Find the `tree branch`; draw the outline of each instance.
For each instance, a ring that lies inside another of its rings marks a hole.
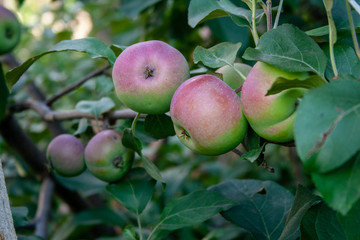
[[[53,96],[47,100],[45,101],[46,105],[50,106],[57,100],[61,97],[65,95],[74,90],[83,84],[90,79],[103,74],[112,66],[109,65],[99,70],[93,72],[88,75],[79,81],[61,91]]]
[[[32,109],[40,115],[44,121],[49,122],[68,120],[84,118],[91,119],[95,119],[94,115],[90,113],[82,112],[76,110],[54,111],[48,106],[43,102],[36,101],[32,100],[29,100],[10,106],[10,112],[15,112],[22,111],[26,109]],[[110,121],[120,119],[131,119],[136,117],[137,113],[129,109],[120,110],[112,111],[106,113],[99,116],[98,117],[99,120],[102,120],[106,118]],[[140,117],[145,118],[146,114],[141,114]]]
[[[43,180],[39,196],[38,202],[38,206],[35,217],[35,235],[40,237],[43,239],[47,239],[47,234],[48,224],[50,216],[51,206],[51,202],[54,190],[54,183],[52,179],[48,177],[47,177]]]

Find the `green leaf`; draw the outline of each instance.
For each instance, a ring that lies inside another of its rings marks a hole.
[[[235,44],[227,42],[223,42],[221,43],[216,45],[208,49],[206,49],[200,46],[197,46],[194,52],[194,63],[202,62],[205,65],[212,68],[217,68],[221,67],[225,65],[230,65],[231,67],[234,63],[237,53],[241,46],[241,43],[237,43]]]
[[[89,227],[97,225],[104,224],[112,226],[118,226],[123,227],[125,223],[125,218],[114,211],[115,210],[105,208],[97,209],[90,209],[79,213],[74,216],[69,217],[54,234],[52,237],[53,240],[58,240],[69,239],[69,236],[81,226],[87,226]]]
[[[353,48],[347,45],[343,45],[337,44],[334,47],[334,52],[336,64],[337,69],[340,76],[335,80],[345,79],[351,77],[356,79],[357,80],[359,79],[360,75],[360,61],[355,52]],[[330,61],[329,61],[325,72],[325,76],[329,79],[333,79],[334,75],[331,65]],[[328,47],[324,47],[324,51],[328,56],[329,58],[329,47],[327,46]],[[351,76],[346,76],[346,75],[350,75]]]
[[[267,92],[266,96],[267,96],[279,93],[285,90],[291,89],[294,88],[301,88],[310,89],[318,87],[324,85],[326,82],[318,75],[312,75],[305,79],[287,79],[282,77],[278,77]]]
[[[306,31],[305,33],[310,36],[324,36],[328,34],[329,34],[329,25],[324,26],[320,27],[310,30]]]
[[[152,137],[156,139],[160,139],[165,138],[169,136],[173,136],[175,135],[175,131],[173,125],[173,123],[171,119],[168,115],[164,114],[148,114],[145,119],[144,127],[146,132],[148,132],[151,136]]]
[[[156,181],[151,178],[150,177],[143,168],[133,168],[129,173],[121,182],[114,184],[110,184],[106,186],[106,189],[129,210],[137,215],[140,215],[152,197]]]
[[[30,222],[28,216],[28,208],[26,207],[11,207],[12,217],[13,217],[14,225],[15,227],[19,227],[28,225]]]
[[[359,215],[360,217],[360,202],[359,200],[355,206],[348,212],[346,216],[345,216],[338,214],[337,216],[347,238],[348,239],[360,239],[360,233],[359,228],[360,224],[360,220]]]
[[[86,132],[86,131],[88,127],[88,120],[85,118],[81,118],[79,122],[78,127],[75,133],[73,134],[75,135],[79,135],[85,132]]]
[[[301,239],[312,240],[325,240],[329,239],[340,240],[346,240],[344,233],[336,216],[336,212],[331,209],[324,203],[313,206],[310,210],[309,210],[303,218],[300,228],[301,230]]]
[[[231,200],[213,191],[205,190],[199,190],[177,199],[169,203],[164,209],[162,213],[159,221],[154,228],[152,235],[153,236],[159,232],[165,230],[170,231],[186,227],[189,227],[203,222],[209,219],[219,212],[226,210],[234,206],[234,202]],[[154,238],[149,237],[150,240]]]
[[[125,227],[125,229],[123,229],[122,237],[126,240],[137,240],[139,239],[138,235],[135,230],[134,226],[130,226],[132,225]]]
[[[30,58],[23,63],[19,66],[11,70],[6,73],[6,81],[10,90],[14,84],[15,84],[28,68],[36,61],[43,56],[51,53],[67,51],[83,52],[88,54],[92,58],[103,58],[109,61],[109,63],[113,65],[116,59],[114,52],[100,40],[96,38],[89,37],[89,38],[78,39],[74,40],[65,40],[60,42],[48,51],[45,52]]]
[[[220,7],[230,15],[233,22],[239,26],[246,26],[250,28],[251,28],[252,24],[252,12],[251,10],[240,7],[239,7],[229,0],[219,0],[218,3]],[[265,13],[262,9],[258,9],[256,10],[255,19],[256,23],[259,23],[262,17],[263,17]]]
[[[193,28],[200,23],[214,18],[228,16],[228,14],[219,6],[218,1],[211,0],[206,2],[206,4],[204,4],[203,0],[191,0],[188,10],[188,24]]]
[[[97,101],[81,101],[76,104],[75,109],[81,112],[90,113],[97,119],[99,115],[108,111],[114,107],[116,105],[115,104],[111,99],[107,97],[104,97]]]
[[[162,183],[163,187],[164,189],[165,187],[165,182],[162,177],[159,170],[156,165],[147,158],[145,156],[141,156],[143,157],[141,158],[143,166],[148,174],[154,179]]]
[[[245,153],[242,155],[240,157],[241,160],[246,160],[252,163],[254,163],[259,157],[263,151],[264,148],[266,144],[265,142],[263,145],[258,148],[254,149],[252,149],[246,153]]]
[[[191,0],[188,11],[188,22],[190,26],[194,28],[197,25],[208,20],[221,17],[225,17],[230,16],[233,22],[239,26],[244,26],[251,27],[252,18],[252,14],[251,10],[243,8],[233,4],[230,0],[209,0],[204,4],[203,0]],[[259,8],[256,12],[256,22],[258,23],[264,15],[264,11]]]
[[[244,53],[243,58],[250,60],[262,61],[270,64],[287,71],[294,72],[310,71],[315,73],[322,77],[323,77],[327,62],[327,58],[317,43],[302,31],[293,25],[288,24],[284,24],[269,31],[262,35],[256,48],[248,48]]]
[[[310,208],[315,205],[321,203],[321,198],[313,194],[306,188],[301,185],[297,187],[295,198],[292,206],[287,215],[285,222],[284,228],[279,239],[280,240],[284,240],[295,239],[298,237],[301,221],[303,217]]]
[[[303,98],[298,108],[294,124],[295,141],[297,146],[297,151],[307,170],[311,172],[319,172],[324,173],[335,169],[347,162],[360,148],[360,127],[359,123],[360,119],[359,111],[360,105],[360,81],[344,80],[342,81],[334,81],[321,87],[310,90]]]
[[[5,115],[6,111],[7,101],[9,93],[8,89],[6,85],[6,84],[2,67],[2,65],[0,62],[0,121],[2,120]]]
[[[210,189],[219,193],[237,202],[237,205],[228,210],[221,213],[223,217],[234,224],[251,232],[255,240],[273,239],[276,240],[280,237],[284,224],[285,217],[293,202],[293,197],[291,193],[284,188],[274,182],[269,181],[249,180],[230,180],[211,187]]]
[[[130,128],[126,128],[128,129],[124,129],[122,140],[122,143],[125,147],[133,150],[141,156],[142,156],[142,152],[141,154],[142,148],[142,144],[140,140],[135,136]]]
[[[354,205],[360,198],[360,190],[359,186],[360,180],[360,153],[350,161],[341,167],[335,170],[328,173],[323,174],[317,173],[312,174],[312,178],[315,185],[317,189],[321,194],[330,207],[344,215],[347,214]]]
[[[249,151],[253,149],[259,149],[257,148],[261,147],[260,142],[260,136],[255,133],[252,128],[248,128],[247,133],[244,139],[243,143],[246,149],[247,150]]]
[[[116,44],[112,44],[110,47],[110,48],[115,54],[115,56],[119,56],[121,53],[121,52],[125,50],[128,46],[121,46]]]
[[[140,13],[141,12],[147,8],[161,1],[159,0],[123,0],[120,9],[123,13],[124,14],[130,18],[136,18]]]

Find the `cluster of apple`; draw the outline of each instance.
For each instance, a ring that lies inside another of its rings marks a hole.
[[[58,174],[65,177],[71,177],[79,175],[87,168],[91,174],[100,179],[107,182],[113,182],[122,178],[131,168],[134,158],[134,152],[122,146],[122,134],[114,130],[103,130],[92,137],[85,147],[84,146],[79,139],[69,134],[63,134],[56,137],[49,143],[47,150],[47,156],[51,168]]]
[[[262,62],[257,63],[252,67],[238,63],[234,66],[247,74],[246,80],[241,78],[235,70],[228,66],[218,69],[217,73],[223,75],[224,81],[214,75],[206,74],[198,75],[190,78],[188,63],[182,54],[176,49],[162,41],[153,40],[135,44],[125,49],[116,60],[113,69],[112,75],[116,93],[119,99],[128,107],[137,112],[147,114],[163,114],[169,112],[178,138],[182,143],[195,152],[206,155],[219,155],[232,150],[242,142],[248,130],[248,124],[260,136],[267,140],[277,142],[287,142],[293,140],[293,124],[297,99],[304,94],[303,90],[297,89],[287,90],[277,94],[266,96],[267,91],[278,77],[293,79],[300,77],[299,73],[289,73]],[[135,153],[122,146],[120,133],[113,130],[105,130],[95,135],[84,150],[79,140],[70,135],[62,135],[54,139],[48,147],[48,157],[54,170],[62,175],[73,176],[81,173],[87,167],[91,173],[102,180],[110,182],[118,180],[128,172],[131,167]],[[234,90],[242,86],[241,94],[237,94]]]
[[[228,66],[218,69],[217,73],[223,75],[224,81],[214,75],[204,74],[189,78],[189,67],[183,55],[173,47],[161,41],[148,41],[135,44],[124,50],[116,60],[112,74],[115,88],[117,95],[122,102],[134,111],[149,114],[161,114],[169,111],[173,122],[175,131],[181,142],[194,151],[206,155],[217,155],[225,153],[233,149],[243,141],[248,128],[248,123],[257,134],[267,140],[277,142],[287,142],[293,140],[293,132],[292,127],[294,118],[297,99],[305,93],[300,89],[287,90],[274,95],[266,96],[267,92],[277,78],[295,79],[301,77],[302,73],[289,73],[268,64],[261,62],[256,63],[253,68],[243,64],[234,64],[239,70],[248,73],[247,77],[242,87],[241,97],[233,90],[242,86],[241,76]]]
[[[0,55],[10,52],[17,45],[20,40],[21,30],[21,26],[16,17],[15,14],[6,8],[2,6],[0,6]]]

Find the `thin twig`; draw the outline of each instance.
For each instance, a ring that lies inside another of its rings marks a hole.
[[[281,12],[283,3],[283,0],[280,0],[279,6],[278,7],[276,16],[273,28],[275,29],[278,25]]]
[[[47,100],[46,101],[46,105],[50,106],[57,100],[63,96],[74,90],[83,84],[87,81],[97,76],[104,74],[111,66],[109,65],[105,67],[103,67],[103,68],[93,72],[86,76],[82,79],[70,86],[61,91],[53,96]]]
[[[35,235],[40,237],[43,239],[47,239],[47,234],[48,224],[50,216],[51,206],[51,202],[54,190],[54,184],[53,180],[49,177],[47,177],[43,180],[39,196],[38,203],[38,207],[34,221],[35,221]]]
[[[266,9],[267,25],[267,31],[268,31],[272,29],[272,11],[271,6],[272,8],[272,4],[271,0],[267,0],[266,3]]]
[[[90,113],[85,112],[81,112],[76,110],[54,111],[48,106],[43,102],[29,100],[12,106],[10,108],[10,112],[15,112],[19,110],[22,111],[28,109],[32,109],[41,116],[44,121],[48,122],[68,120],[84,118],[91,119],[95,119],[94,115]],[[97,117],[98,120],[103,120],[105,114],[109,121],[113,120],[122,119],[132,119],[136,117],[137,113],[129,109],[120,110],[112,111],[102,114]],[[141,114],[139,118],[145,118],[146,114]]]

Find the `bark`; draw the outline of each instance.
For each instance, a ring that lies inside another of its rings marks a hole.
[[[8,196],[5,183],[5,180],[2,167],[1,160],[0,161],[0,240],[11,239],[12,239],[16,240],[17,238],[15,231],[13,220],[10,207]]]

